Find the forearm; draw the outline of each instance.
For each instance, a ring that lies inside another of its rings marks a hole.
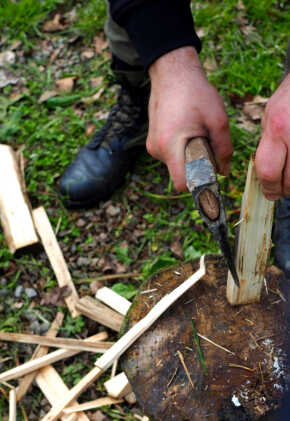
[[[120,25],[126,29],[131,39],[133,44],[139,53],[145,68],[147,68],[160,57],[171,51],[178,49],[185,46],[192,46],[199,52],[201,48],[201,43],[195,32],[193,20],[190,7],[190,2],[186,0],[110,0],[111,13],[114,20]]]

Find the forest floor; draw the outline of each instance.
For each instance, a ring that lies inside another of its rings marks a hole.
[[[58,181],[65,168],[73,159],[80,147],[88,142],[95,131],[102,127],[110,109],[116,100],[118,88],[110,68],[110,54],[103,32],[106,10],[105,1],[22,0],[18,2],[2,0],[0,6],[0,141],[22,151],[25,157],[25,174],[28,195],[34,208],[43,204],[49,216],[79,294],[93,296],[100,285],[110,286],[129,299],[133,297],[142,281],[161,268],[198,257],[203,253],[217,252],[218,248],[203,225],[188,193],[179,193],[175,191],[165,166],[148,155],[144,150],[137,159],[133,172],[127,175],[125,184],[108,200],[91,209],[75,211],[66,209],[58,195]],[[216,1],[192,2],[192,7],[197,31],[203,43],[201,58],[208,77],[224,98],[235,150],[230,177],[220,177],[232,240],[234,236],[234,225],[239,219],[239,210],[250,155],[255,152],[261,131],[261,118],[266,102],[281,81],[287,41],[290,35],[290,7],[288,1],[260,0],[259,2],[230,0]],[[44,251],[28,252],[16,257],[9,253],[2,231],[0,237],[0,331],[43,334],[47,330],[57,311],[61,310],[66,314],[60,336],[83,338],[96,332],[96,324],[83,317],[71,318],[63,302],[63,297]],[[93,367],[95,355],[85,353],[55,365],[67,386],[71,387]],[[33,386],[18,407],[17,420],[37,420],[51,407],[38,388]],[[13,367],[30,358],[33,351],[33,346],[2,343],[0,347],[0,372]],[[138,406],[123,405],[116,407],[105,407],[90,414],[92,420],[136,420],[136,414],[143,414]],[[103,381],[109,376],[105,375],[80,397],[80,402],[91,400],[104,395]],[[3,384],[0,388],[0,419],[8,419],[7,389]],[[99,281],[99,276],[131,274],[127,278]]]

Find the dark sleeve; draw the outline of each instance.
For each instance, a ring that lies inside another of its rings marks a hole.
[[[170,51],[185,46],[194,46],[199,53],[201,47],[201,43],[195,32],[193,20],[190,8],[190,1],[186,0],[110,0],[110,9],[112,17],[118,24],[126,29],[133,44],[137,50],[145,67],[148,68],[156,59]]]

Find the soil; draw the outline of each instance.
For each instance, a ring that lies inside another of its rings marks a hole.
[[[232,308],[226,300],[226,285],[227,269],[221,256],[208,256],[206,261],[207,273],[205,277],[174,304],[127,352],[123,358],[122,365],[131,383],[139,403],[145,412],[152,420],[229,421],[253,421],[257,420],[270,421],[285,421],[289,419],[287,400],[290,378],[289,345],[289,309],[288,300],[290,289],[281,272],[272,266],[268,268],[266,277],[267,287],[263,292],[261,302]],[[147,313],[158,300],[177,286],[197,270],[199,262],[193,261],[160,272],[144,283],[140,294],[136,297],[125,324],[124,331],[129,328]],[[200,344],[206,368],[202,367],[193,329],[192,318],[199,333],[230,351],[228,352],[199,337]],[[180,352],[183,357],[188,371],[187,375],[180,359]]]

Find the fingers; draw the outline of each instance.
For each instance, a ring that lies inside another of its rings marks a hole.
[[[184,166],[185,162],[184,152],[187,141],[186,139],[180,137],[173,140],[171,139],[163,138],[163,139],[159,137],[158,141],[159,149],[153,148],[156,143],[152,137],[148,136],[146,143],[146,147],[149,154],[158,159],[164,162],[167,166],[174,185],[177,191],[187,191],[185,176],[185,170]]]
[[[287,148],[283,142],[275,142],[266,134],[263,135],[257,150],[255,160],[257,175],[261,183],[261,188],[263,193],[268,200],[276,200],[283,195],[283,172],[287,159]]]
[[[224,175],[228,175],[230,171],[230,163],[233,152],[233,147],[229,130],[228,120],[225,113],[220,113],[214,122],[209,121],[208,124],[210,141],[217,165],[217,169],[220,174]]]

